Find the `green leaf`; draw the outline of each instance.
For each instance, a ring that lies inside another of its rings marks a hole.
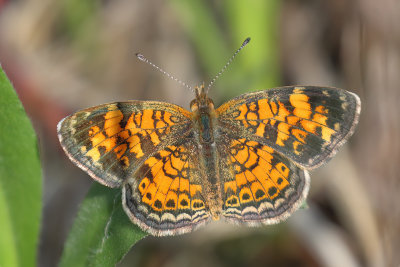
[[[0,67],[0,266],[5,266],[9,267],[18,266],[36,266],[37,260],[37,249],[39,232],[39,228],[41,217],[41,196],[42,192],[41,169],[38,151],[36,135],[22,105],[19,100],[17,95],[2,69]]]
[[[131,248],[134,244],[146,236],[145,232],[131,222],[123,210],[121,198],[121,189],[111,189],[96,183],[91,188],[81,206],[65,246],[61,261],[60,266],[115,266]]]

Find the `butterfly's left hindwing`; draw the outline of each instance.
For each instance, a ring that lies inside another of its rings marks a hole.
[[[199,168],[197,147],[192,138],[182,138],[177,143],[170,145],[159,151],[147,159],[141,167],[134,173],[133,177],[127,179],[123,186],[123,206],[126,212],[132,221],[136,223],[143,229],[157,236],[161,236],[179,234],[189,232],[207,223],[210,219],[210,213],[205,198],[203,185],[204,179]]]
[[[167,103],[148,101],[130,101],[106,104],[79,111],[74,114],[63,119],[58,125],[58,135],[63,148],[71,160],[88,173],[96,180],[105,185],[112,187],[117,187],[139,167],[144,160],[154,153],[171,143],[175,142],[178,137],[190,131],[191,126],[190,113],[182,108]]]
[[[220,127],[237,134],[236,138],[244,137],[268,146],[305,168],[310,169],[316,168],[325,162],[335,154],[337,150],[353,132],[357,124],[360,111],[360,101],[357,95],[341,89],[307,86],[305,87],[284,87],[245,94],[225,103],[217,109],[218,121]]]

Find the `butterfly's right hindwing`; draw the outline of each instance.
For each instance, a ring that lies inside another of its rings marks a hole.
[[[278,153],[272,148],[254,141],[251,141],[244,138],[237,138],[226,133],[221,135],[221,140],[219,165],[222,173],[221,178],[223,185],[222,199],[223,203],[222,214],[227,220],[235,223],[253,226],[261,224],[275,224],[285,219],[298,209],[302,202],[304,202],[309,191],[310,179],[307,171],[297,166],[290,160]]]

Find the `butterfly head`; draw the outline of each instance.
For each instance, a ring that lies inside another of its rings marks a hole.
[[[204,84],[200,85],[202,86],[196,86],[195,88],[196,98],[191,102],[190,107],[193,113],[194,112],[198,110],[214,109],[214,105],[213,101],[209,98],[208,99],[207,93],[204,87]]]

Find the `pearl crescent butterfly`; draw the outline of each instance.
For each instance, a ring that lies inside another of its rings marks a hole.
[[[282,87],[241,95],[216,108],[203,86],[195,87],[196,97],[191,103],[191,111],[169,103],[150,101],[131,101],[106,104],[78,111],[58,123],[58,135],[62,146],[69,158],[95,180],[106,186],[122,188],[123,207],[130,220],[149,233],[157,236],[176,235],[190,232],[211,221],[223,218],[229,222],[251,226],[281,222],[298,209],[305,200],[309,190],[310,182],[308,170],[316,168],[329,160],[353,133],[358,121],[361,104],[358,96],[345,90],[327,87],[301,86]]]

